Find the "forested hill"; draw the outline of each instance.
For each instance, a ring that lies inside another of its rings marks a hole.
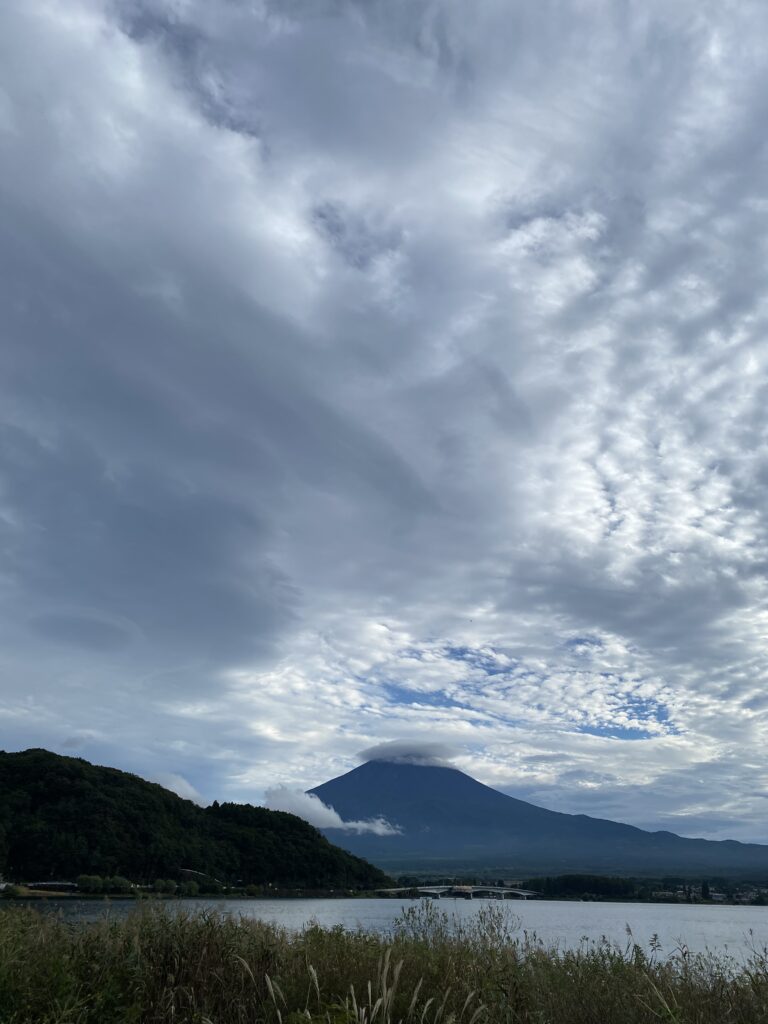
[[[185,869],[202,872],[224,882],[308,888],[371,888],[388,883],[385,875],[373,866],[331,844],[318,831],[294,815],[244,804],[225,804],[202,808],[134,775],[37,749],[14,753],[0,752],[0,874],[15,880],[71,879],[80,874],[121,875],[135,881],[150,881],[158,877],[180,878]]]

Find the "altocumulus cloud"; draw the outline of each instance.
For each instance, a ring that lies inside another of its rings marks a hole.
[[[708,0],[517,4],[486,0],[468,17],[459,0],[233,2],[226,0],[5,0],[0,22],[0,746],[42,745],[157,777],[180,779],[203,799],[259,799],[278,783],[302,791],[354,765],[356,751],[395,740],[417,748],[426,734],[460,752],[454,762],[488,783],[559,809],[602,814],[681,832],[766,840],[768,508],[765,242],[768,232],[764,111],[768,9],[752,0],[728,7]]]

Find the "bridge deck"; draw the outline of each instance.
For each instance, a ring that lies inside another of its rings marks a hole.
[[[439,897],[443,895],[470,898],[477,894],[493,894],[504,898],[508,896],[524,899],[531,897],[539,897],[541,893],[534,891],[516,888],[487,885],[452,885],[440,886],[419,885],[415,886],[405,886],[376,890],[377,892],[393,895],[415,893]]]

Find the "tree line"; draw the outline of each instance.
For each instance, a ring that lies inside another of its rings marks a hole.
[[[0,873],[15,881],[75,879],[78,875],[151,884],[158,878],[181,882],[194,873],[224,885],[277,885],[283,888],[372,888],[388,884],[387,876],[372,865],[332,845],[315,829],[294,815],[245,804],[222,803],[203,808],[137,776],[38,749],[15,753],[0,752]]]

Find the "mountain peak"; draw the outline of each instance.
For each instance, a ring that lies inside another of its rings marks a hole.
[[[400,829],[398,834],[384,836],[343,834],[334,829],[326,832],[337,844],[386,868],[402,870],[447,867],[501,868],[517,873],[562,873],[572,871],[628,874],[699,873],[763,877],[768,874],[768,846],[683,838],[668,832],[651,833],[627,824],[549,810],[503,794],[450,765],[417,763],[408,759],[376,757],[310,791],[348,820],[383,818]]]

